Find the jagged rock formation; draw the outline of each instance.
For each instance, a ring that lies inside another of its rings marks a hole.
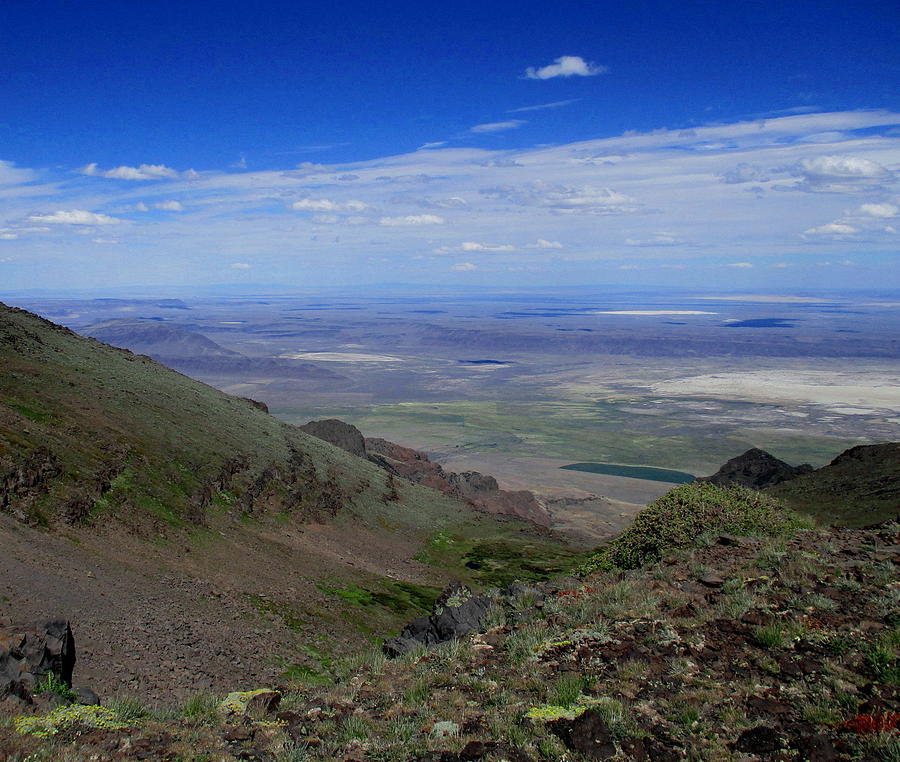
[[[495,478],[475,471],[457,473],[447,472],[438,464],[430,460],[426,454],[379,438],[365,438],[366,451],[371,459],[387,469],[411,481],[431,487],[453,496],[461,498],[489,513],[513,516],[527,520],[544,527],[550,527],[551,518],[532,493],[526,490],[511,491],[501,490]]]
[[[719,486],[728,486],[734,484],[748,488],[760,490],[797,477],[813,470],[812,466],[805,464],[795,467],[758,448],[752,448],[742,454],[729,460],[713,475],[706,477],[699,477],[695,481],[710,482]]]
[[[69,622],[63,619],[54,619],[40,626],[10,626],[0,629],[0,701],[14,699],[31,704],[34,686],[49,674],[68,687],[72,686],[72,676],[76,658],[74,639]]]
[[[358,428],[335,418],[310,422],[300,427],[308,433],[378,465],[390,473],[464,500],[489,513],[512,516],[530,521],[544,527],[550,527],[550,515],[533,493],[526,490],[511,491],[501,490],[495,478],[475,471],[461,472],[446,472],[441,465],[430,460],[425,453],[379,438],[364,438]]]

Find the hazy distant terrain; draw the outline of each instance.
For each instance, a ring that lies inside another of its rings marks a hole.
[[[353,423],[365,433],[422,449],[453,469],[473,468],[496,475],[505,487],[592,493],[639,504],[668,489],[667,483],[564,470],[559,466],[587,462],[652,466],[700,474],[712,473],[724,460],[756,445],[789,462],[822,465],[850,445],[900,439],[900,295],[860,294],[825,297],[582,290],[543,295],[527,293],[373,297],[272,296],[170,300],[134,299],[9,299],[80,332],[104,320],[102,338],[112,336],[123,346],[146,336],[140,324],[152,322],[197,333],[222,349],[183,370],[231,393],[264,401],[279,418],[299,424],[314,418],[337,417]],[[178,348],[191,345],[179,331]]]

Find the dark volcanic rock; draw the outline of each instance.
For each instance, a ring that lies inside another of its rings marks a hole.
[[[493,603],[493,598],[483,594],[473,595],[465,588],[454,586],[439,598],[431,615],[417,618],[408,623],[397,637],[386,640],[383,645],[384,653],[391,657],[402,655],[419,644],[431,646],[459,638],[480,628],[481,622]],[[450,605],[455,599],[470,596],[456,605]]]
[[[813,471],[812,466],[805,464],[794,467],[759,448],[753,448],[740,455],[729,460],[713,475],[695,479],[700,482],[709,482],[721,486],[737,485],[759,490],[781,483]]]
[[[607,760],[616,755],[616,746],[613,735],[599,712],[588,710],[572,720],[563,718],[548,723],[548,727],[552,733],[559,737],[566,747],[583,755],[587,758],[593,760]]]
[[[24,626],[11,626],[0,629],[0,700],[12,695],[29,702],[35,684],[50,672],[67,685],[71,687],[72,675],[76,659],[74,640],[69,623],[65,620],[50,620],[40,627]]]
[[[785,740],[783,734],[772,728],[765,726],[757,726],[742,733],[734,744],[734,748],[738,751],[756,754],[771,754],[783,748]]]
[[[367,458],[366,445],[362,433],[354,426],[338,419],[326,419],[315,421],[311,421],[299,427],[302,430],[311,435],[328,442],[358,457]]]

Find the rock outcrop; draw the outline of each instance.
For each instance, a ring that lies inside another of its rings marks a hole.
[[[328,442],[358,457],[367,458],[365,442],[362,433],[354,426],[338,419],[312,420],[298,428],[313,436]]]
[[[0,628],[0,701],[13,697],[30,704],[35,685],[50,674],[58,681],[71,688],[73,671],[76,659],[74,639],[69,622],[63,619],[54,619],[40,626],[9,626]]]
[[[753,448],[728,461],[713,475],[706,477],[699,477],[695,481],[710,482],[719,486],[737,485],[758,490],[773,486],[813,471],[812,466],[805,464],[795,467],[758,448]]]
[[[533,494],[526,490],[512,491],[502,490],[494,477],[474,471],[457,473],[445,471],[441,465],[431,461],[425,453],[379,438],[365,438],[365,446],[369,459],[377,463],[390,472],[414,482],[428,486],[463,500],[489,513],[512,516],[530,521],[544,527],[549,527],[551,523],[550,515]]]
[[[305,432],[330,443],[352,454],[369,460],[392,474],[463,500],[488,513],[511,516],[529,521],[547,528],[551,523],[550,514],[532,492],[525,490],[513,491],[501,490],[495,477],[475,471],[459,472],[446,472],[441,465],[430,460],[425,453],[379,438],[365,438],[357,427],[337,419],[327,419],[310,422],[300,427]]]

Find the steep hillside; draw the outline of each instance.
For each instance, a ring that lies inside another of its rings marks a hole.
[[[808,513],[826,522],[860,527],[895,518],[900,514],[900,442],[856,446],[840,454],[826,466],[772,487],[767,491],[798,510]]]
[[[488,570],[519,568],[523,549],[542,558],[546,573],[565,568],[571,554],[546,535],[513,520],[498,520],[435,491],[400,480],[390,485],[385,471],[271,417],[249,401],[231,397],[140,356],[84,338],[26,312],[0,305],[0,572],[0,621],[29,621],[58,615],[72,620],[86,654],[83,675],[98,691],[115,691],[139,684],[157,698],[201,685],[232,685],[236,672],[273,678],[282,673],[327,675],[335,653],[395,630],[405,618],[425,610],[444,583],[455,577],[481,585],[492,582]],[[146,651],[148,638],[162,647],[164,671],[160,672],[160,654]]]
[[[151,711],[137,699],[111,701],[103,708],[70,706],[51,712],[21,708],[19,717],[0,726],[0,753],[13,762],[66,759],[77,762],[143,759],[380,762],[633,762],[896,762],[900,753],[900,610],[896,593],[896,566],[900,559],[897,523],[864,530],[802,528],[805,522],[770,498],[740,488],[703,484],[680,486],[647,508],[606,559],[608,570],[478,595],[457,587],[440,598],[431,617],[413,621],[387,651],[402,654],[393,660],[373,649],[342,664],[339,679],[322,687],[254,682],[233,686],[229,696],[204,693],[166,711]],[[652,547],[658,551],[639,560],[623,550]]]

